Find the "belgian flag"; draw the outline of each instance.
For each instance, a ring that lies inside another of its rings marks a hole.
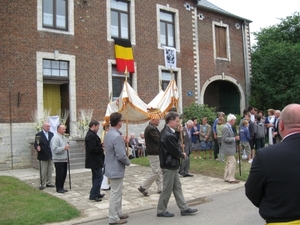
[[[126,67],[127,67],[127,71],[133,73],[134,71],[134,63],[132,47],[130,40],[124,39],[114,38],[115,44],[115,52],[117,68],[117,71],[124,72],[126,71]]]

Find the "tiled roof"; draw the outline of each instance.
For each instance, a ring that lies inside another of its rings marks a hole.
[[[206,0],[198,0],[197,6],[201,8],[205,8],[207,10],[216,12],[221,14],[226,15],[230,17],[237,18],[235,19],[245,20],[249,22],[253,22],[251,20],[241,17],[238,16],[222,9],[213,4]]]

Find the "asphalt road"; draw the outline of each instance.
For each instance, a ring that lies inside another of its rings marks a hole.
[[[181,216],[177,205],[169,205],[168,211],[174,213],[176,217],[170,218],[160,218],[156,217],[156,210],[154,209],[130,214],[128,220],[127,224],[134,225],[179,225],[192,224],[199,225],[197,224],[210,225],[263,225],[265,222],[258,213],[258,209],[248,200],[244,193],[245,192],[244,188],[238,188],[238,189],[209,196],[206,198],[210,201],[208,202],[197,205],[191,206],[191,208],[197,208],[198,212],[194,215],[188,216]],[[81,223],[84,225],[100,225],[109,224],[107,219],[100,220],[87,223]]]

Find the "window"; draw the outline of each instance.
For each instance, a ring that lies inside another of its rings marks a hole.
[[[125,74],[118,71],[117,70],[115,65],[113,66],[112,67],[112,100],[116,100],[120,95],[123,88],[123,86],[125,79]],[[129,76],[127,78],[128,83],[131,85],[131,76],[129,73]]]
[[[55,77],[68,78],[69,74],[69,63],[66,61],[51,60],[47,59],[43,59],[43,76],[46,77]]]
[[[175,28],[174,21],[174,15],[175,14],[162,11],[160,11],[160,42],[162,46],[176,47],[175,46],[175,31],[174,26]]]
[[[213,31],[213,38],[214,44],[213,42],[214,48],[214,57],[219,60],[226,60],[230,61],[231,60],[230,49],[229,29],[229,27],[228,25],[223,23],[222,21],[218,22],[213,21],[212,25]]]
[[[115,37],[125,39],[129,39],[130,35],[130,31],[129,26],[130,28],[129,21],[129,2],[113,0],[111,0],[111,37]]]
[[[220,58],[227,58],[227,52],[226,35],[226,27],[215,26],[216,50],[216,56]]]
[[[43,0],[43,7],[42,5],[43,11],[43,27],[46,28],[51,28],[61,30],[68,30],[68,4],[68,0]]]
[[[161,87],[164,92],[169,84],[169,83],[172,79],[176,79],[175,80],[177,84],[177,73],[174,73],[173,71],[173,75],[168,71],[162,71],[161,76]]]

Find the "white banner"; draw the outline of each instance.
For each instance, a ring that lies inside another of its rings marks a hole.
[[[50,131],[54,133],[55,135],[57,132],[57,128],[60,123],[59,116],[50,116],[49,115],[48,120],[50,124]]]
[[[169,69],[175,69],[176,67],[176,49],[172,47],[164,47],[165,64],[165,66]]]

